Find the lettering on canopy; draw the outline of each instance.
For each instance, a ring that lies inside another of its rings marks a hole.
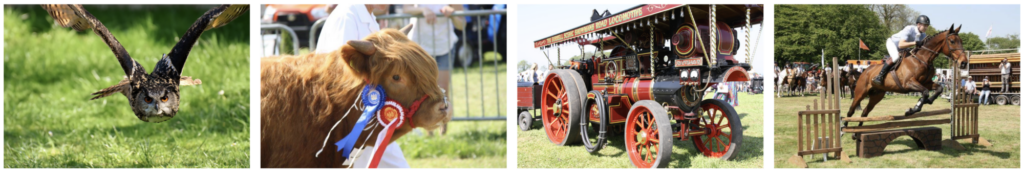
[[[617,15],[587,24],[572,30],[541,40],[535,41],[535,48],[537,48],[565,41],[579,37],[593,32],[602,30],[620,25],[637,20],[638,19],[656,14],[682,6],[681,4],[649,4],[637,8],[631,9]]]

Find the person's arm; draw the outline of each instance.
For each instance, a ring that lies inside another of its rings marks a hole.
[[[443,13],[447,14],[444,16],[452,18],[451,19],[454,26],[456,30],[464,30],[465,24],[466,26],[466,21],[464,17],[451,17],[450,16],[452,12],[460,11],[464,11],[463,5],[459,4],[451,4],[447,7],[442,9],[442,13]],[[449,9],[450,7],[451,12],[449,12],[445,13],[446,9]]]
[[[403,13],[413,15],[423,15],[425,20],[426,20],[427,24],[432,24],[437,21],[436,20],[436,14],[428,9],[424,7],[419,7],[414,4],[407,4],[403,5]]]
[[[917,30],[915,27],[909,26],[903,29],[893,36],[893,38],[900,38],[899,43],[898,41],[897,47],[901,49],[916,45],[916,42],[910,42],[907,40],[915,36],[910,36],[910,34],[913,34],[913,30]]]
[[[898,45],[899,48],[907,48],[913,46],[917,45],[916,44],[916,42],[910,42],[904,39],[905,40],[901,40]]]

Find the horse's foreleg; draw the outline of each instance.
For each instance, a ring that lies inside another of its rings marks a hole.
[[[928,98],[927,104],[932,104],[936,98],[937,99],[943,92],[944,94],[944,90],[941,85],[937,84],[936,83],[934,87],[933,85],[933,89],[937,90],[936,91],[932,96]],[[927,95],[926,93],[925,95]]]
[[[905,116],[909,116],[921,111],[923,104],[932,104],[930,103],[928,95],[929,91],[926,90],[924,91],[919,92],[922,96],[914,107],[907,110],[907,111],[905,114]]]

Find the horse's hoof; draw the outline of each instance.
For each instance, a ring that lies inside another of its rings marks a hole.
[[[911,109],[907,109],[909,110],[905,113],[905,116],[910,116],[916,113],[918,111],[915,111],[912,107]]]

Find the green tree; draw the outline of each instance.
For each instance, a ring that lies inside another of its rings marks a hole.
[[[530,66],[528,62],[524,60],[520,60],[517,64],[517,68],[518,72],[523,72],[527,70]]]
[[[775,9],[776,18],[775,23],[775,50],[777,60],[783,60],[792,62],[799,61],[818,63],[821,56],[821,50],[824,49],[826,63],[831,62],[831,57],[837,57],[843,60],[858,58],[859,40],[863,40],[870,50],[861,52],[861,56],[883,56],[878,52],[883,52],[884,43],[889,31],[879,20],[879,16],[865,5],[777,5]]]
[[[1004,37],[997,37],[989,38],[986,42],[988,49],[1012,49],[1019,48],[1020,46],[1020,41],[1019,34],[1011,34]]]
[[[911,25],[916,23],[915,19],[920,13],[912,9],[904,4],[875,4],[873,5],[868,5],[871,10],[878,14],[883,26],[884,26],[890,31],[887,33],[894,33],[902,29],[906,26]]]

